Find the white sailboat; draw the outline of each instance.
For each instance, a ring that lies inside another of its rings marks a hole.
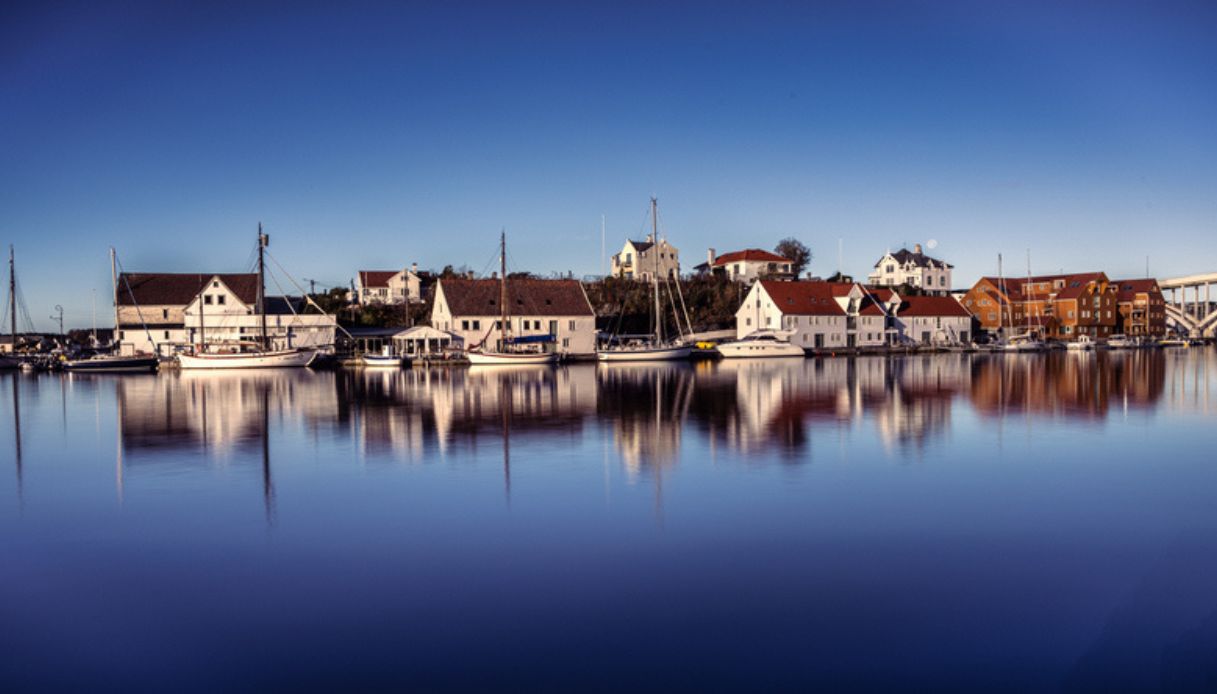
[[[199,315],[201,348],[193,355],[181,354],[178,359],[182,369],[232,369],[306,367],[316,359],[319,350],[312,348],[302,348],[273,350],[269,348],[265,307],[265,269],[264,254],[270,238],[262,232],[262,224],[258,225],[258,266],[257,309],[260,316],[260,339],[256,342],[240,342],[208,350],[203,338],[204,316],[201,301]]]
[[[654,332],[649,340],[613,346],[603,349],[597,350],[597,360],[603,362],[675,361],[688,359],[693,351],[693,345],[684,344],[683,340],[665,341],[663,333],[663,323],[659,287],[659,267],[657,251],[651,250],[654,266],[652,276]],[[657,199],[652,197],[651,202],[652,230],[652,240],[658,244]],[[680,331],[679,316],[676,323]]]
[[[499,325],[499,348],[495,350],[490,349],[483,344],[467,351],[466,355],[471,365],[478,366],[528,365],[544,365],[556,363],[559,355],[555,352],[518,350],[513,351],[509,348],[514,342],[510,335],[510,319],[506,262],[505,232],[502,232],[500,243],[500,293],[499,302],[501,309]]]

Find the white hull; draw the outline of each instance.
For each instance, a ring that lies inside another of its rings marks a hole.
[[[1094,344],[1086,343],[1070,343],[1066,346],[1067,351],[1075,352],[1084,351],[1092,351],[1096,348]]]
[[[483,352],[467,352],[466,355],[472,365],[539,365],[556,363],[558,359],[557,353],[505,353]]]
[[[1024,343],[1007,344],[1001,349],[1006,352],[1037,352],[1042,351],[1046,348],[1043,344],[1039,343],[1024,342]]]
[[[365,367],[382,368],[399,368],[403,365],[403,361],[401,357],[394,356],[388,357],[381,355],[368,355],[366,354],[361,357],[361,362]]]
[[[316,357],[316,350],[305,349],[303,350],[286,350],[266,352],[223,354],[178,355],[178,358],[182,369],[228,369],[305,367]]]
[[[783,342],[762,342],[745,340],[720,344],[715,349],[725,358],[780,358],[805,357],[806,355],[802,348],[792,344]]]
[[[672,361],[688,359],[691,355],[693,348],[689,346],[678,346],[674,347],[647,347],[649,348],[602,350],[597,352],[597,359],[601,362],[631,362],[654,361]]]

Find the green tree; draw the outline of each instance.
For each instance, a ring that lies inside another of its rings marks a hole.
[[[780,241],[774,249],[777,254],[791,261],[791,271],[794,277],[799,277],[813,258],[811,250],[805,245],[793,237],[789,237]]]

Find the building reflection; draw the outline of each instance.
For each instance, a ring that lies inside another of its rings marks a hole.
[[[1166,370],[1166,353],[1160,350],[1132,350],[1128,351],[998,355],[978,357],[974,360],[970,393],[972,407],[983,416],[1000,417],[1018,413],[1082,419],[1103,419],[1114,404],[1133,409],[1144,409],[1152,406],[1162,397]]]
[[[500,445],[507,466],[512,444],[533,441],[578,447],[590,431],[604,431],[611,449],[632,479],[677,465],[689,436],[698,437],[712,453],[726,449],[746,464],[776,459],[790,463],[811,461],[817,439],[837,442],[843,432],[870,430],[889,449],[919,448],[948,435],[955,408],[963,406],[989,418],[1021,413],[1046,417],[1100,419],[1117,407],[1124,412],[1155,407],[1169,386],[1171,398],[1192,409],[1208,396],[1207,373],[1217,367],[1210,355],[1191,355],[1198,363],[1167,364],[1182,357],[1158,349],[1082,354],[1005,355],[961,354],[781,360],[734,360],[688,364],[580,364],[567,367],[370,369],[315,373],[307,370],[228,373],[186,372],[110,380],[118,399],[120,450],[125,465],[226,465],[231,459],[261,457],[268,467],[274,439],[285,432],[349,443],[360,461],[382,463],[427,461],[452,452],[472,454]],[[159,456],[167,450],[197,451],[206,455]],[[19,416],[14,388],[13,420]],[[38,396],[23,390],[23,401]],[[273,487],[267,466],[265,486]]]

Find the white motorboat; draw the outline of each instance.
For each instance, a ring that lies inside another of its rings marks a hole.
[[[266,350],[222,352],[202,352],[192,355],[182,354],[177,356],[181,369],[225,369],[306,367],[317,357],[318,351],[312,348],[301,348],[285,350]]]
[[[792,333],[785,331],[756,331],[738,340],[717,345],[716,350],[725,358],[762,358],[785,357],[802,357],[806,356],[802,348],[789,342]]]
[[[1029,333],[1014,336],[1002,346],[1002,351],[1009,352],[1038,352],[1043,351],[1047,348],[1045,344],[1033,335]]]
[[[1122,334],[1117,334],[1109,337],[1107,341],[1108,348],[1119,349],[1134,348],[1138,346],[1136,339]]]
[[[400,355],[393,354],[390,346],[384,346],[380,354],[368,353],[361,355],[360,360],[362,364],[367,367],[399,368],[404,365],[405,361]]]
[[[1066,347],[1068,351],[1092,351],[1096,349],[1101,348],[1103,344],[1095,340],[1088,335],[1081,335],[1075,340],[1067,343]]]

